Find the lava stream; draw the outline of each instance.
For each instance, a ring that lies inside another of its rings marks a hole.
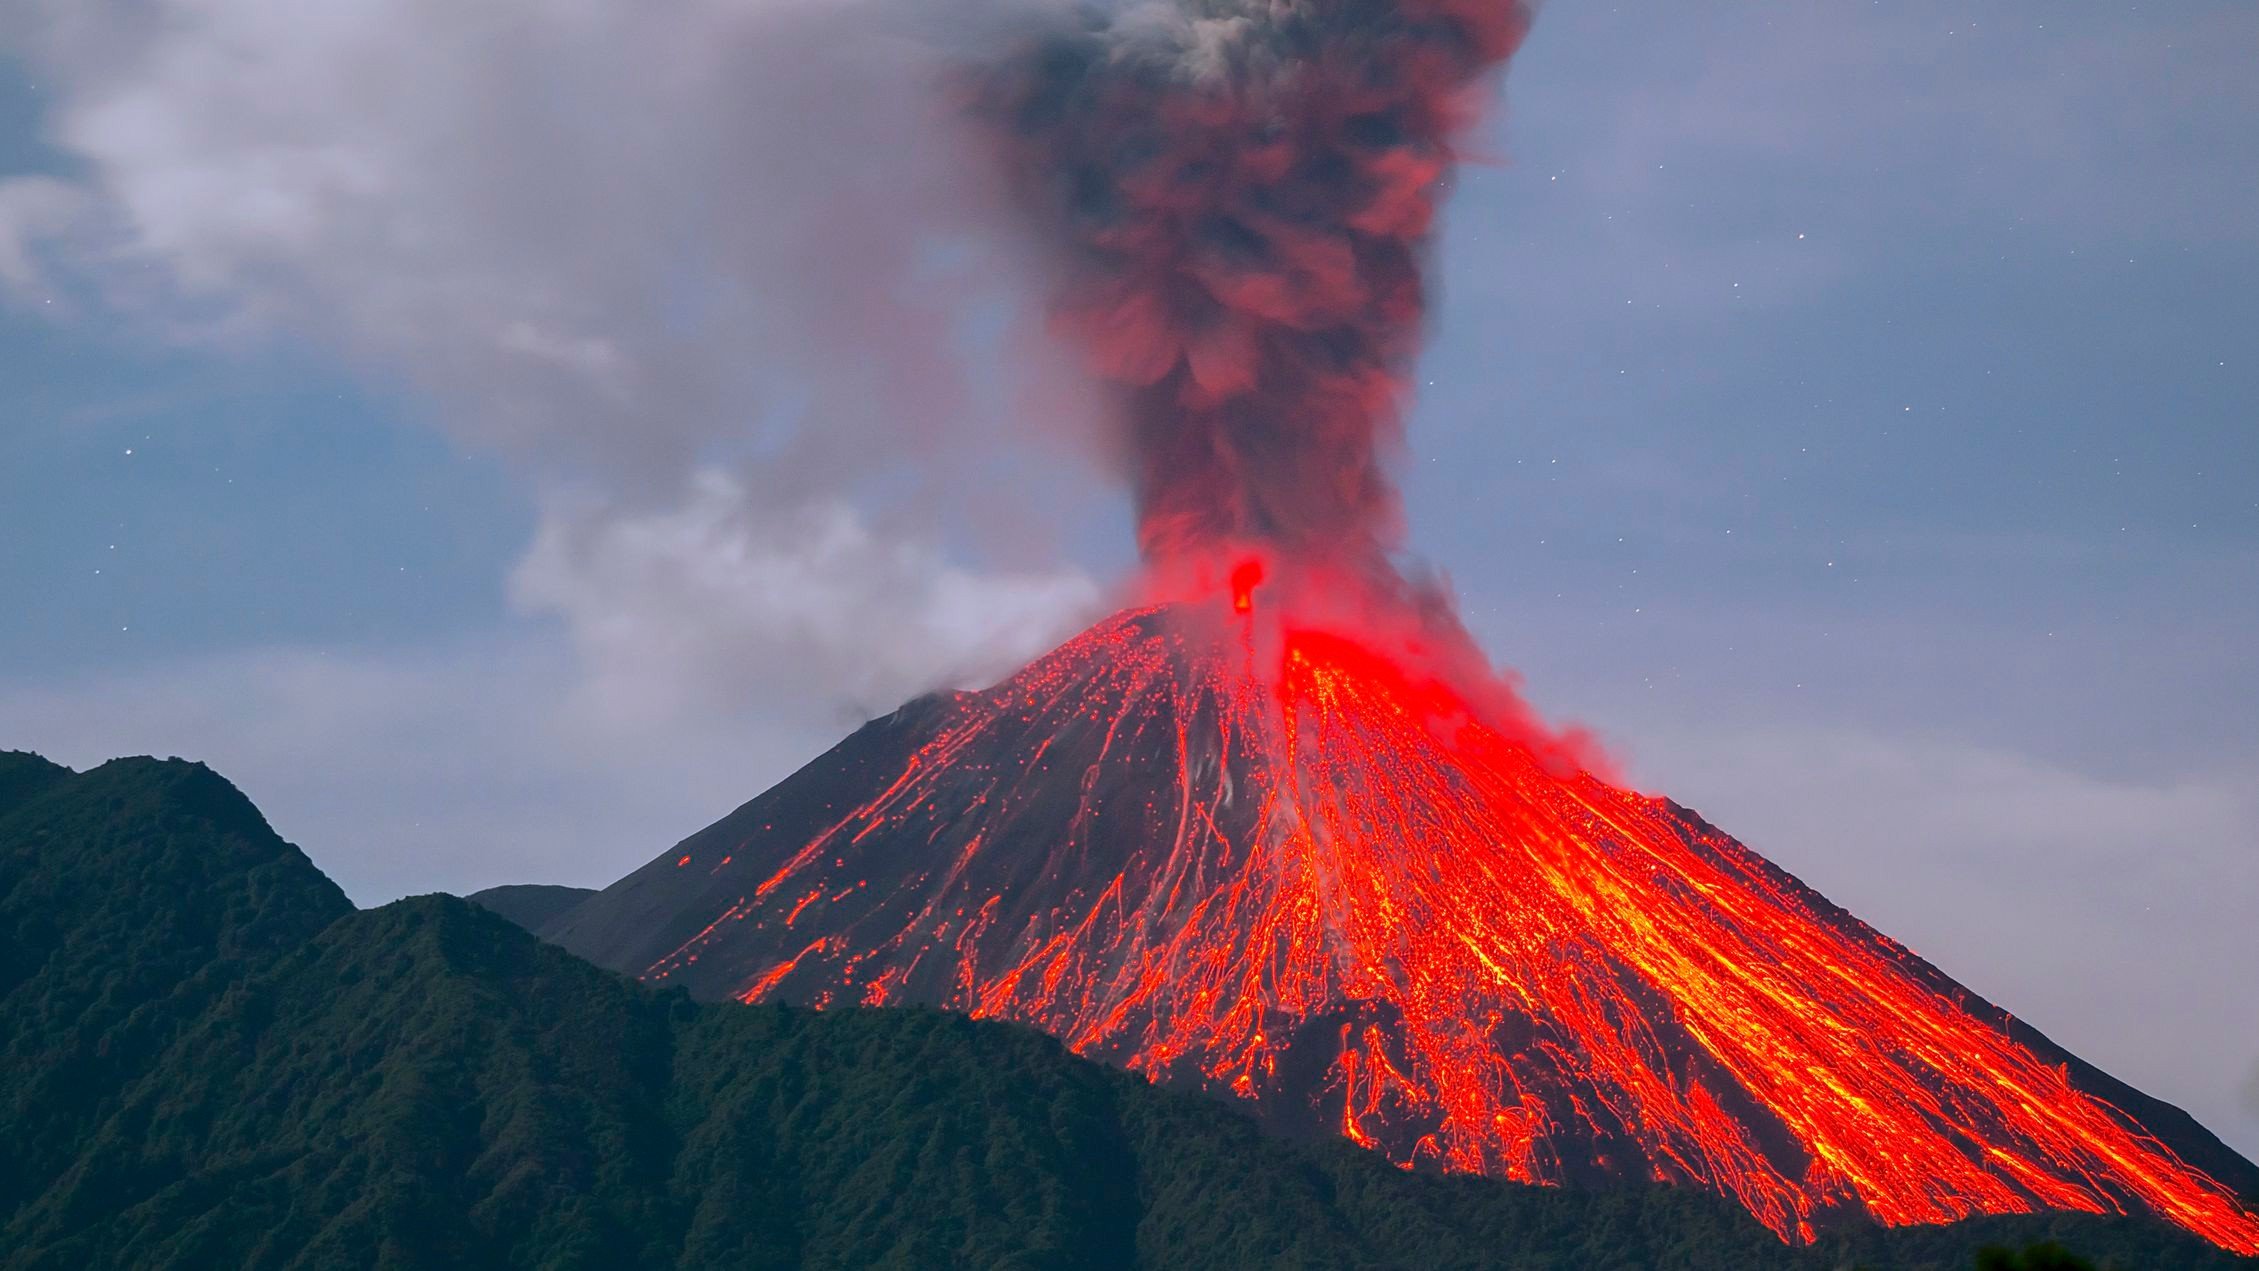
[[[2259,1253],[2259,1221],[2229,1191],[1966,1004],[1948,980],[1666,802],[1617,788],[1487,715],[1451,686],[1364,641],[1315,628],[1261,627],[1241,575],[1229,601],[1127,612],[1096,626],[989,693],[957,696],[909,763],[810,839],[737,851],[750,881],[738,905],[645,973],[664,980],[714,946],[715,931],[750,922],[781,952],[732,970],[740,997],[818,1004],[925,1002],[1038,1026],[1080,1052],[1174,1083],[1227,1092],[1289,1127],[1341,1133],[1397,1161],[1542,1183],[1632,1177],[1698,1184],[1732,1196],[1786,1240],[1806,1240],[1830,1213],[1862,1211],[1893,1225],[2044,1208],[2157,1213],[2229,1249]]]

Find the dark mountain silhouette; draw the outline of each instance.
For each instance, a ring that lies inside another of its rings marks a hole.
[[[224,780],[199,764],[122,759],[80,775],[24,753],[0,753],[0,1004],[0,1071],[5,1071],[5,1151],[0,1151],[0,1212],[15,1211],[46,1192],[73,1167],[124,1089],[151,1078],[186,1028],[251,974],[303,945],[353,907],[296,849],[278,839],[254,807]]]
[[[1218,1106],[1079,1059],[1035,1031],[920,1009],[870,1011],[693,1005],[680,991],[654,992],[591,966],[463,900],[431,895],[359,912],[231,786],[201,765],[135,758],[77,775],[28,755],[0,754],[0,1031],[9,1079],[0,1267],[207,1267],[1198,1267],[1809,1268],[1967,1269],[1978,1246],[2057,1239],[2115,1268],[2250,1266],[2154,1221],[2066,1216],[1989,1219],[1946,1228],[1847,1231],[1810,1250],[1787,1248],[1734,1207],[1685,1188],[1587,1192],[1400,1171],[1343,1144],[1286,1144]]]

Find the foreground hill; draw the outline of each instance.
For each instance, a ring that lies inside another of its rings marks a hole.
[[[1730,1206],[1690,1191],[1579,1192],[1401,1172],[1345,1146],[1281,1143],[1219,1107],[1080,1060],[1036,1032],[921,1010],[810,1012],[779,1007],[711,1007],[640,988],[547,945],[477,905],[436,895],[359,912],[229,784],[198,764],[123,759],[81,775],[13,753],[0,756],[0,1037],[9,1076],[0,1200],[0,1265],[20,1267],[207,1266],[842,1266],[1196,1267],[1253,1265],[1580,1268],[1967,1267],[1976,1244],[2058,1238],[2128,1268],[2249,1266],[2154,1224],[2049,1216],[1899,1232],[1860,1231],[1813,1250],[1791,1251]]]

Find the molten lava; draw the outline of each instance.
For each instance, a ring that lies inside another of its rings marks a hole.
[[[643,973],[755,1000],[831,1005],[921,1002],[1026,1023],[1157,1080],[1227,1093],[1287,1130],[1337,1132],[1398,1162],[1544,1183],[1645,1176],[1729,1194],[1785,1239],[1804,1240],[1830,1215],[1864,1212],[1893,1225],[2044,1208],[2156,1213],[2235,1251],[2259,1252],[2259,1221],[2223,1186],[2011,1034],[2008,1022],[1910,954],[1666,801],[1620,790],[1380,641],[1287,621],[1250,601],[1256,574],[1233,574],[1226,598],[1128,612],[1097,625],[994,690],[919,703],[878,726],[911,756],[895,770],[849,766],[857,801],[831,801],[790,782],[744,811],[761,822],[685,846],[709,875],[707,906]]]
[[[2158,1213],[2229,1248],[2259,1253],[2259,1221],[2206,1169],[2251,1169],[2193,1126],[2147,1128],[1993,1009],[1681,809],[1613,786],[1573,739],[1551,735],[1484,669],[1440,594],[1398,574],[1403,521],[1389,468],[1426,306],[1431,234],[1477,94],[1519,46],[1531,14],[1520,0],[1203,0],[1179,5],[1075,6],[969,77],[970,98],[1051,273],[1053,321],[1113,404],[1146,567],[1194,584],[1098,625],[989,692],[915,702],[576,912],[553,936],[594,960],[712,995],[816,1005],[926,1003],[1041,1027],[1084,1055],[1233,1098],[1288,1132],[1341,1134],[1398,1162],[1544,1183],[1650,1177],[1714,1188],[1792,1241],[1836,1213],[1907,1224],[2040,1208]]]
[[[1245,614],[1251,612],[1253,591],[1263,581],[1264,569],[1259,559],[1250,558],[1236,565],[1229,576],[1233,608],[1236,613]]]

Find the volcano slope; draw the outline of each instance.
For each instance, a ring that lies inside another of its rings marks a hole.
[[[2259,1251],[2259,1221],[2236,1197],[2259,1193],[2259,1172],[2184,1114],[2085,1065],[1674,803],[1617,789],[1390,654],[1320,629],[1259,631],[1228,605],[1135,610],[1100,623],[989,692],[926,697],[870,724],[781,784],[554,921],[542,934],[594,961],[704,998],[830,1006],[923,1004],[1025,1023],[1164,1084],[1221,1094],[1290,1136],[1341,1135],[1400,1164],[1544,1183],[1672,1182],[1725,1194],[1792,1243],[1849,1217],[1897,1225],[2043,1210],[2157,1214],[2233,1251]]]

